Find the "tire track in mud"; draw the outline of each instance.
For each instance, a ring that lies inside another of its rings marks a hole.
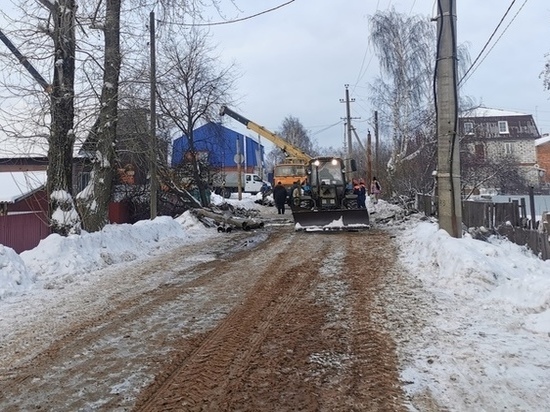
[[[82,408],[91,400],[84,400],[88,394],[84,393],[80,395],[69,388],[71,382],[95,377],[95,369],[101,364],[98,373],[108,374],[110,370],[119,372],[132,367],[126,362],[137,363],[136,369],[140,369],[144,359],[129,359],[119,354],[120,348],[112,345],[117,341],[143,339],[133,331],[128,329],[129,325],[135,326],[145,334],[146,338],[142,343],[163,352],[169,350],[170,343],[163,335],[169,334],[168,330],[161,331],[157,337],[151,337],[151,331],[143,324],[157,310],[191,291],[215,283],[219,277],[216,271],[225,263],[224,259],[191,265],[183,274],[185,279],[178,279],[178,273],[169,283],[144,293],[113,301],[113,305],[107,312],[95,314],[67,328],[61,336],[44,350],[35,353],[16,366],[5,368],[0,383],[0,405],[3,410],[15,410],[42,408],[53,410],[74,410]],[[216,250],[216,254],[224,254],[228,259],[237,260],[254,254],[248,245],[250,235],[237,234],[228,239],[223,248]],[[174,264],[174,260],[161,261],[156,265],[147,264],[138,270],[140,278],[150,275],[151,271],[158,272],[163,267],[167,269]],[[120,399],[115,393],[104,397],[107,404],[117,405]],[[182,250],[198,250],[196,245],[182,247]],[[148,360],[151,364],[158,363],[158,354]],[[34,393],[35,397],[25,397],[25,393]],[[65,382],[66,389],[60,387],[59,382]],[[237,248],[238,252],[231,254],[231,249]],[[80,386],[85,386],[86,382],[81,382]],[[192,339],[200,338],[200,334]],[[249,286],[241,285],[243,289]],[[235,298],[229,297],[229,302]]]
[[[173,266],[177,252],[137,270],[136,277],[142,279],[165,272],[176,271],[157,287],[142,293],[113,291],[113,306],[108,310],[73,319],[60,338],[45,349],[14,363],[0,381],[0,409],[11,411],[40,409],[66,411],[78,410],[199,411],[279,412],[300,410],[305,412],[404,411],[394,345],[382,322],[374,322],[385,311],[377,292],[388,286],[384,276],[394,270],[395,250],[389,234],[374,229],[358,233],[301,233],[282,226],[261,244],[248,246],[249,236],[227,236],[215,254],[219,260],[190,264],[179,274]],[[202,250],[198,245],[181,249],[181,253],[214,253],[214,249]],[[117,393],[121,380],[127,384]]]
[[[260,280],[250,292],[246,300],[229,314],[223,321],[188,358],[180,359],[170,375],[165,376],[153,386],[135,410],[142,411],[201,410],[226,410],[228,394],[235,385],[239,383],[269,332],[277,318],[285,318],[287,313],[306,292],[312,284],[323,261],[320,257],[326,255],[328,246],[318,251],[318,257],[312,257],[304,262],[303,255],[295,253],[297,245],[293,242],[278,252],[278,258],[274,259],[262,269]]]
[[[136,411],[305,411],[405,411],[394,344],[381,326],[374,323],[371,314],[376,311],[385,311],[377,304],[376,293],[384,284],[384,274],[393,269],[395,252],[389,234],[374,230],[367,233],[294,234],[292,243],[278,252],[285,260],[274,259],[265,269],[256,285],[242,305],[235,309],[201,344],[195,351],[179,358],[168,373],[159,378],[156,383],[143,393]]]
[[[352,340],[355,356],[359,361],[354,363],[352,376],[358,376],[362,378],[350,380],[349,392],[356,394],[350,410],[387,411],[396,411],[405,410],[405,399],[399,378],[397,357],[395,344],[388,331],[384,330],[382,326],[373,320],[374,313],[386,311],[377,298],[380,289],[393,286],[386,284],[386,275],[391,271],[395,270],[395,246],[390,240],[390,234],[374,229],[366,242],[358,242],[348,239],[349,262],[346,266],[348,270],[345,276],[351,287],[352,293],[355,297],[352,304],[353,317]],[[354,265],[353,262],[362,262]]]

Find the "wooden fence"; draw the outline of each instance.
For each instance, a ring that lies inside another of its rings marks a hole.
[[[468,228],[479,228],[483,227],[494,233],[505,237],[519,245],[524,245],[528,247],[543,260],[550,259],[550,246],[548,228],[548,222],[534,222],[527,217],[525,201],[521,199],[505,203],[495,203],[483,201],[468,201],[462,202],[462,222]],[[437,199],[429,195],[417,194],[417,209],[428,216],[437,216]]]

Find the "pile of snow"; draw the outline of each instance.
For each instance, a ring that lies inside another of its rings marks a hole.
[[[115,264],[134,261],[177,246],[216,235],[215,231],[207,228],[189,212],[185,212],[182,216],[176,219],[164,216],[149,220],[140,221],[134,224],[108,225],[103,230],[91,233],[83,232],[79,235],[61,236],[53,233],[43,240],[34,249],[17,254],[11,249],[0,245],[0,299],[13,294],[21,293],[36,284],[43,285],[54,278],[73,277],[92,272]]]
[[[423,320],[425,326],[405,338],[400,349],[402,355],[404,388],[418,406],[425,396],[436,400],[438,404],[459,411],[475,410],[498,411],[506,410],[527,411],[546,411],[550,402],[550,394],[547,389],[550,376],[550,261],[542,261],[526,248],[496,237],[489,238],[487,242],[476,240],[467,235],[460,239],[452,238],[434,222],[421,222],[416,219],[401,231],[397,240],[400,246],[400,261],[409,272],[408,276],[422,288],[415,291],[415,299],[421,299],[424,305],[414,305],[410,310]]]

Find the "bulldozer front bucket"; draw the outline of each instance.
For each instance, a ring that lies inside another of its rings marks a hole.
[[[369,214],[367,209],[348,209],[326,210],[308,210],[301,209],[292,211],[296,230],[303,230],[307,231],[320,230],[330,231],[331,230],[357,230],[369,228]]]

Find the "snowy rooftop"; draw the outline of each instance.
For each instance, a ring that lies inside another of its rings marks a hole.
[[[26,172],[0,172],[0,202],[7,203],[13,203],[20,197],[39,188],[46,183],[46,171],[28,171]]]
[[[0,141],[0,158],[4,159],[19,158],[34,158],[38,157],[42,158],[47,157],[48,147],[47,137],[20,138],[8,137],[3,136]]]
[[[0,135],[0,159],[29,158],[47,158],[48,152],[48,138],[44,136],[24,137],[8,137],[4,135]],[[82,144],[77,141],[73,150],[73,157],[80,157],[78,153]]]
[[[542,136],[542,137],[535,140],[535,146],[538,146],[544,144],[548,142],[550,142],[550,135],[547,134],[547,135]]]
[[[470,110],[464,112],[460,117],[464,118],[465,117],[499,117],[520,116],[528,116],[529,114],[518,112],[489,108],[483,107],[479,107],[474,109]]]

